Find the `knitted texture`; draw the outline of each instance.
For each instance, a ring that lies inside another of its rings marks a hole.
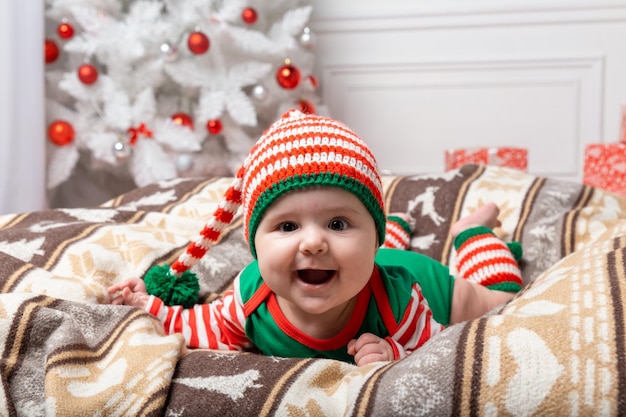
[[[199,283],[197,277],[189,271],[185,271],[179,278],[168,274],[169,266],[165,265],[152,267],[148,272],[144,278],[147,292],[160,298],[166,305],[181,305],[186,308],[190,308],[195,304],[199,290]]]
[[[404,250],[408,249],[410,245],[411,229],[409,224],[403,219],[397,216],[388,216],[386,224],[385,239],[381,247],[386,248],[399,249]]]
[[[480,226],[468,229],[458,235],[454,242],[457,253],[457,267],[459,275],[471,282],[496,290],[511,292],[517,292],[523,287],[521,271],[513,254],[505,242],[496,237],[489,228]]]
[[[314,115],[306,115],[298,111],[290,111],[266,130],[259,141],[254,145],[244,163],[243,180],[243,199],[244,231],[252,252],[255,257],[254,236],[264,213],[279,197],[290,191],[313,186],[327,186],[340,188],[357,196],[373,217],[378,231],[379,242],[383,243],[385,234],[385,220],[382,185],[377,169],[375,157],[367,146],[356,134],[343,124],[334,120]]]
[[[166,273],[163,268],[154,267],[144,278],[149,288],[158,289],[158,297],[168,304],[167,300],[180,298],[168,293],[189,294],[187,289],[179,291],[170,278],[178,279],[198,262],[219,239],[224,230],[231,222],[241,207],[243,212],[244,230],[252,255],[256,258],[254,239],[257,228],[266,210],[280,197],[288,192],[314,186],[336,187],[354,194],[364,205],[372,216],[376,226],[379,242],[385,242],[386,221],[384,211],[382,183],[377,168],[375,157],[365,143],[350,129],[338,121],[314,115],[309,115],[293,110],[285,114],[265,131],[259,140],[252,148],[225,194],[223,201],[195,240],[188,245],[185,251],[171,266]],[[188,286],[189,276],[185,277]]]

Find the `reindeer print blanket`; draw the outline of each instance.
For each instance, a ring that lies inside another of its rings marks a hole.
[[[204,225],[230,182],[230,178],[180,179],[141,187],[95,208],[49,210],[0,216],[0,331],[1,367],[0,416],[76,415],[217,416],[322,415],[326,416],[559,415],[624,415],[626,411],[626,328],[624,301],[626,297],[626,200],[599,189],[490,166],[468,165],[458,170],[429,175],[384,178],[386,210],[408,212],[414,225],[411,249],[428,255],[454,267],[454,253],[448,231],[453,221],[491,200],[500,205],[502,226],[495,231],[502,239],[520,241],[524,249],[522,269],[526,287],[512,301],[480,319],[452,326],[403,360],[360,367],[330,360],[266,357],[252,352],[232,353],[186,349],[180,336],[165,336],[158,320],[132,307],[107,305],[106,287],[129,276],[142,276],[151,265],[172,262]],[[210,300],[227,290],[238,271],[251,260],[238,219],[194,271],[201,277],[201,299]]]

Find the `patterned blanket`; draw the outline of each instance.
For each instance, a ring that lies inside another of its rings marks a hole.
[[[231,353],[202,350],[187,351],[180,336],[163,336],[160,324],[146,313],[129,307],[107,305],[106,287],[129,276],[140,276],[153,264],[172,261],[198,233],[230,182],[230,178],[181,179],[142,187],[95,208],[61,209],[0,216],[0,332],[1,366],[0,416],[101,416],[110,415],[223,416],[305,416],[364,415],[384,416],[459,415],[624,415],[626,411],[626,330],[624,303],[626,296],[626,200],[597,189],[501,168],[469,165],[440,175],[384,178],[387,210],[408,212],[416,222],[411,248],[454,266],[454,255],[448,231],[452,222],[490,200],[501,206],[502,227],[495,230],[503,239],[521,241],[525,250],[522,267],[526,287],[513,301],[480,319],[452,326],[404,360],[361,367],[329,360],[266,357],[253,353]],[[194,269],[201,278],[201,299],[208,300],[227,290],[237,272],[251,259],[242,235],[240,219]]]

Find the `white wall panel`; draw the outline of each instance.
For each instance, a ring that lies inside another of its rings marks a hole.
[[[321,77],[322,96],[332,115],[343,120],[368,140],[377,153],[381,167],[399,173],[430,172],[443,170],[443,150],[447,148],[483,146],[524,146],[529,148],[529,170],[537,174],[575,180],[581,180],[584,145],[594,142],[612,142],[618,139],[621,104],[626,101],[626,1],[549,1],[535,4],[515,1],[497,4],[488,2],[401,2],[345,1],[339,5],[325,0],[316,2],[313,25],[317,38],[316,48],[317,72]]]
[[[322,75],[325,83],[325,96],[332,114],[357,130],[371,145],[378,156],[381,168],[404,174],[418,172],[437,172],[443,168],[443,155],[446,148],[470,146],[528,146],[531,156],[529,169],[534,172],[559,177],[575,177],[580,169],[580,151],[582,144],[595,141],[601,134],[600,112],[604,62],[599,56],[585,59],[544,60],[509,62],[463,62],[434,65],[392,67],[388,65],[327,67]],[[563,142],[574,146],[562,147]]]

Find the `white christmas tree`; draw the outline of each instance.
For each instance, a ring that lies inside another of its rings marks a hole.
[[[309,1],[287,0],[46,0],[46,40],[45,44],[48,139],[48,188],[53,189],[68,180],[79,160],[86,161],[89,169],[122,172],[132,178],[137,186],[181,176],[224,175],[233,173],[241,163],[245,155],[267,126],[290,108],[299,108],[306,112],[325,113],[316,92],[317,81],[313,73],[313,34],[307,26],[312,9]]]

